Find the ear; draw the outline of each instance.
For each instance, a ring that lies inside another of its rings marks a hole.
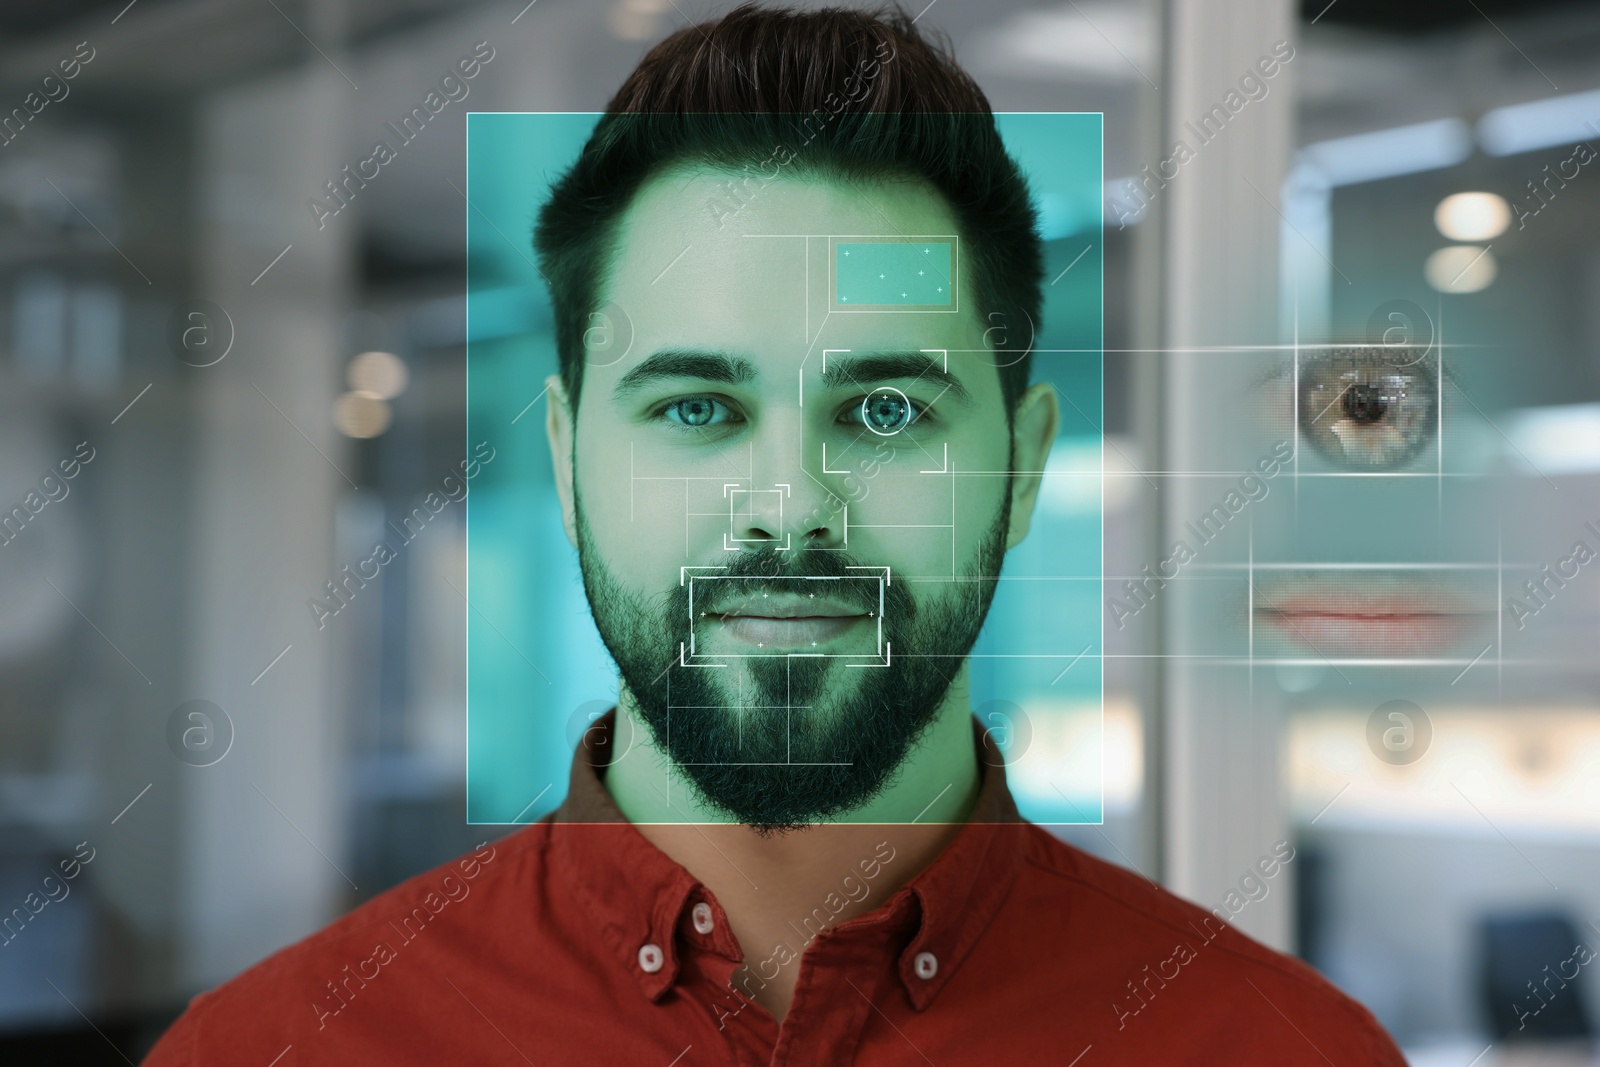
[[[554,479],[562,511],[564,529],[568,540],[576,548],[577,544],[573,479],[573,414],[560,374],[555,374],[546,379],[547,410],[546,427],[552,460]]]
[[[1054,385],[1041,381],[1030,387],[1019,400],[1012,423],[1013,473],[1011,480],[1011,510],[1007,546],[1008,550],[1022,542],[1028,534],[1042,481],[1043,469],[1058,431],[1060,416]]]

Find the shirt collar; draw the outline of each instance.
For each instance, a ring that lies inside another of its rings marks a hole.
[[[697,903],[706,902],[714,910],[714,930],[704,948],[734,961],[740,958],[739,947],[718,904],[702,883],[652,844],[629,823],[606,790],[602,780],[614,749],[616,708],[611,709],[588,729],[574,754],[567,797],[550,817],[553,866],[571,881],[599,934],[652,1001],[661,998],[677,979],[681,946],[693,924],[689,914]],[[928,1006],[972,950],[1012,886],[1022,862],[1025,824],[1016,808],[1001,764],[990,763],[983,728],[974,716],[972,725],[980,775],[979,795],[967,823],[932,862],[878,908],[835,929],[885,922],[903,924],[907,931],[896,968],[912,1004],[920,1011]],[[931,979],[918,976],[915,960],[926,951],[938,964]],[[647,945],[660,952],[660,969],[648,970],[640,955]]]

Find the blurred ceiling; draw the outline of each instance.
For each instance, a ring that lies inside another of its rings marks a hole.
[[[1299,99],[1297,139],[1302,143],[1454,116],[1472,122],[1492,108],[1589,90],[1600,86],[1600,4],[1516,0],[1444,0],[1382,5],[1366,0],[1311,0],[1301,12],[1320,7],[1327,12],[1314,24],[1303,21],[1295,91]],[[1447,8],[1467,14],[1414,27],[1408,21],[1414,12]],[[1334,17],[1348,7],[1344,21]]]
[[[102,9],[114,14],[118,0],[13,0],[0,9],[0,32],[13,39],[64,29],[77,20]]]
[[[97,87],[141,94],[179,92],[237,82],[302,60],[315,47],[328,51],[357,49],[397,33],[486,5],[479,0],[132,0],[8,0],[0,6],[0,84],[23,84],[35,81],[78,41],[87,40],[96,48]]]
[[[337,102],[356,134],[381,128],[427,73],[445,67],[481,28],[512,58],[474,90],[473,109],[597,111],[647,46],[678,27],[726,12],[734,0],[403,0],[5,0],[0,5],[0,92],[15,103],[83,39],[98,50],[91,75],[73,83],[75,119],[134,139],[149,123],[181,124],[196,105],[228,86],[336,59],[363,87]],[[1453,116],[1472,122],[1490,108],[1600,87],[1600,3],[1545,0],[1303,0],[1294,79],[1299,143]],[[1152,161],[1161,70],[1155,0],[903,0],[922,26],[942,32],[1000,111],[1099,111],[1105,114],[1105,173],[1114,180]],[[366,196],[362,214],[366,238],[384,249],[368,266],[376,274],[408,275],[459,256],[461,214],[437,208],[462,173],[458,142],[418,152]],[[803,0],[801,8],[823,7],[827,0]]]
[[[1579,8],[1593,6],[1572,0],[1406,0],[1402,3],[1394,0],[1300,0],[1301,19],[1394,32],[1409,32],[1435,30],[1472,24],[1488,18],[1516,18],[1543,11],[1563,11],[1575,14]]]

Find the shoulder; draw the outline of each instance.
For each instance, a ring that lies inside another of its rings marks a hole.
[[[1182,898],[1132,870],[1101,860],[1029,823],[1026,831],[1020,907],[1033,936],[1060,937],[1063,949],[1093,961],[1097,988],[1087,999],[1103,1001],[1102,1017],[1111,1030],[1127,1031],[1140,1015],[1149,1015],[1148,1029],[1211,1034],[1255,1017],[1267,1020],[1318,1045],[1325,1042],[1366,1055],[1370,1063],[1403,1064],[1391,1039],[1367,1009],[1337,989],[1310,966],[1244,935],[1232,923],[1252,902],[1235,892],[1211,911]],[[1256,899],[1285,890],[1281,872],[1293,861],[1295,849],[1283,841],[1253,869],[1260,887]]]
[[[319,1029],[344,1006],[335,984],[356,970],[355,981],[371,967],[375,971],[401,951],[418,956],[432,947],[418,936],[433,923],[453,928],[452,940],[477,929],[490,939],[500,917],[499,912],[517,898],[518,890],[534,883],[548,843],[549,823],[540,822],[476,849],[383,892],[317,932],[274,953],[218,987],[195,996],[143,1062],[152,1066],[204,1063],[203,1051],[222,1041],[266,1048],[274,1043],[281,1049],[301,1028]],[[460,906],[470,895],[479,899],[471,908]],[[423,948],[406,948],[415,939]]]

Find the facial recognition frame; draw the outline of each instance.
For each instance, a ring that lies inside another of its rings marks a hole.
[[[552,183],[576,157],[600,115],[590,112],[468,112],[466,141],[467,319],[467,439],[506,442],[495,465],[484,469],[466,500],[468,552],[463,610],[467,629],[465,756],[468,824],[513,825],[536,821],[562,801],[572,761],[572,741],[615,694],[616,670],[595,631],[571,547],[560,524],[543,430],[544,378],[556,369],[552,315],[531,247],[531,224]],[[996,113],[1002,140],[1030,183],[1046,253],[1041,322],[983,322],[993,365],[1003,367],[1006,352],[1031,345],[1034,382],[1050,381],[1061,395],[1063,420],[1028,540],[1008,552],[987,623],[970,656],[972,709],[997,751],[1005,751],[1008,783],[1024,816],[1041,825],[1101,823],[1107,809],[1107,786],[1101,585],[1104,570],[1103,313],[1103,118],[1098,112]],[[826,309],[836,315],[960,312],[961,234],[826,234],[829,252]],[[841,305],[835,300],[838,245],[862,241],[890,243],[939,240],[951,244],[952,299],[950,305]],[[945,440],[902,473],[921,479],[998,477],[1006,472],[965,471]],[[782,488],[723,479],[709,492],[723,494],[728,515],[756,499],[744,493]],[[623,359],[633,344],[630,326],[610,307],[599,310]],[[845,546],[858,509],[848,499],[839,505]],[[865,668],[894,662],[887,639],[880,658],[845,665]],[[950,351],[924,348],[948,369]],[[808,332],[817,327],[816,306],[807,301]],[[806,404],[803,367],[796,398]],[[740,546],[727,527],[721,545]],[[829,452],[828,468],[845,466]]]

